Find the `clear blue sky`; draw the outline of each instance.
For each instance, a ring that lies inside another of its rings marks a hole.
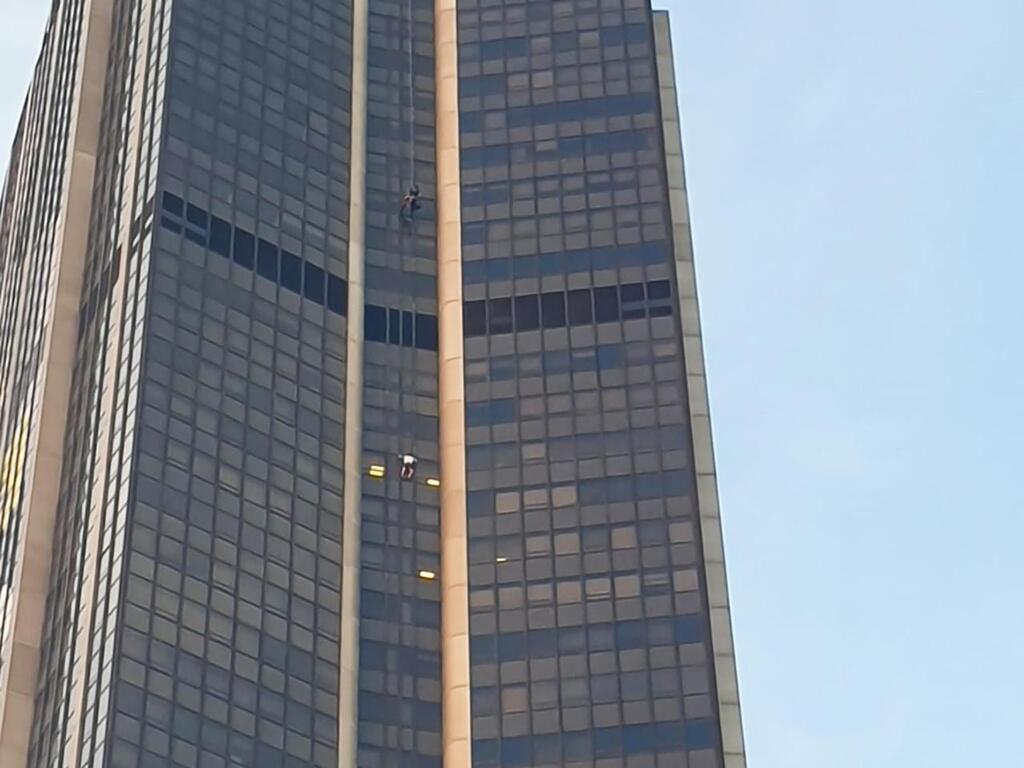
[[[1024,444],[1024,247],[1020,230],[1024,182],[1024,3],[1014,0],[899,2],[876,0],[672,0],[673,23],[737,638],[750,768],[952,768],[1024,765],[1015,734],[1024,721],[1024,494],[1020,481]],[[7,146],[36,50],[47,1],[0,0],[0,144]]]

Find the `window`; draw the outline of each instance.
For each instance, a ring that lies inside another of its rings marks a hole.
[[[652,281],[647,284],[647,293],[648,297],[649,313],[651,317],[660,317],[672,315],[671,294],[671,286],[669,280],[660,280],[658,281]]]
[[[561,291],[554,293],[546,293],[541,295],[541,310],[542,324],[544,328],[553,328],[564,327],[566,323],[565,296]]]
[[[401,312],[397,309],[388,309],[388,342],[397,345],[401,344]]]
[[[471,301],[464,304],[464,332],[466,337],[475,337],[485,335],[487,331],[486,318],[486,306],[484,301]]]
[[[324,304],[325,275],[324,271],[320,268],[306,261],[304,268],[305,277],[304,286],[304,295],[319,304]]]
[[[278,250],[276,246],[265,240],[259,239],[258,243],[257,266],[257,273],[262,276],[275,282],[278,280]]]
[[[187,221],[191,224],[202,229],[207,228],[207,213],[193,204],[188,204],[187,209]]]
[[[512,298],[500,298],[490,300],[488,308],[489,320],[489,330],[491,334],[510,333],[513,329],[512,306]]]
[[[412,347],[414,343],[413,333],[414,329],[414,315],[412,312],[404,311],[401,314],[401,345],[408,347]]]
[[[387,342],[387,310],[382,307],[367,304],[365,308],[364,321],[364,333],[366,340],[370,341],[383,342]]]
[[[520,296],[515,298],[515,331],[526,331],[535,330],[540,327],[540,318],[538,300],[537,295],[530,295],[526,296]]]
[[[591,293],[589,289],[571,290],[568,295],[569,315],[569,322],[572,326],[588,324],[593,320],[591,300]]]
[[[650,281],[647,286],[647,290],[648,298],[652,300],[667,299],[671,297],[671,290],[669,280]]]
[[[415,320],[416,323],[415,334],[416,347],[424,350],[438,350],[438,321],[436,317],[429,315],[421,314],[417,314]]]
[[[286,251],[281,251],[280,272],[280,279],[283,287],[298,294],[301,290],[302,276],[302,266],[298,257]]]
[[[645,311],[644,307],[645,295],[644,285],[641,283],[633,283],[631,284],[625,284],[620,287],[620,293],[622,305],[622,319],[625,320],[645,317]]]
[[[184,212],[184,201],[179,197],[166,191],[163,195],[163,209],[181,218]]]
[[[244,230],[236,229],[233,245],[233,260],[242,267],[253,270],[254,264],[255,238]]]
[[[216,253],[224,257],[231,257],[231,227],[229,223],[217,217],[211,217],[210,249]]]
[[[617,321],[619,320],[619,295],[618,288],[614,286],[596,288],[594,292],[595,314],[595,318],[598,323]]]
[[[345,281],[340,278],[329,274],[327,284],[327,304],[329,309],[339,314],[345,314],[347,309],[347,285]]]

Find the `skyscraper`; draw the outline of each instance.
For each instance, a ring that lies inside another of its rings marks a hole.
[[[745,766],[667,16],[640,0],[56,0],[10,161],[0,220],[0,766],[41,766],[298,766],[380,768],[735,768]]]

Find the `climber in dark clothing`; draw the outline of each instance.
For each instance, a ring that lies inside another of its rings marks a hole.
[[[421,204],[419,199],[420,195],[418,185],[413,183],[401,201],[400,214],[412,220],[416,211],[419,210]]]

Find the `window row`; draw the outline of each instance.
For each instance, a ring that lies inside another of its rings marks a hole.
[[[648,282],[580,289],[464,302],[464,332],[466,337],[472,337],[575,326],[643,318],[668,316],[673,313],[671,283],[667,279]]]
[[[630,43],[646,43],[650,41],[650,29],[645,23],[603,27],[596,32],[590,31],[583,32],[571,31],[554,33],[549,37],[511,37],[459,45],[460,61],[491,61],[528,56],[531,52],[538,53],[549,52],[562,53],[586,48],[615,46]],[[463,20],[470,25],[476,23],[475,14],[462,12]],[[537,9],[543,10],[544,5],[540,4]]]
[[[585,174],[565,174],[520,180],[510,183],[506,181],[462,185],[461,196],[463,208],[501,204],[511,201],[523,202],[544,199],[561,200],[568,192],[583,193],[592,196],[602,193],[636,191],[638,182],[636,168],[611,171],[589,172]],[[640,176],[640,184],[661,184],[660,177],[655,173]],[[610,134],[597,134],[604,137]]]
[[[345,315],[347,310],[347,283],[342,277],[331,274],[266,240],[257,237],[245,230],[219,218],[171,193],[164,192],[162,202],[163,214],[161,222],[164,228],[179,234],[223,257],[232,259],[236,264],[278,284],[287,290],[305,297],[337,314]]]
[[[177,234],[183,233],[186,238],[280,285],[287,290],[305,297],[337,314],[345,315],[348,311],[347,281],[339,276],[327,273],[322,269],[241,228],[236,227],[175,195],[164,192],[162,226]],[[365,308],[365,336],[367,340],[433,351],[438,349],[438,322],[436,316],[367,304]]]
[[[569,103],[563,102],[514,107],[507,109],[507,128],[534,127],[541,124],[555,124],[565,121],[646,113],[657,114],[656,94],[650,93],[640,93],[603,98],[583,99]],[[472,104],[481,98],[466,95],[464,89],[479,90],[479,85],[470,86],[469,82],[475,78],[460,78],[460,93],[463,108],[468,113],[481,108]],[[460,121],[473,120],[474,116],[460,113]]]
[[[544,142],[525,142],[464,149],[461,153],[461,168],[468,169],[489,166],[528,163],[559,159],[585,157],[622,152],[642,151],[650,148],[652,136],[644,131],[618,131],[616,132],[595,134],[584,137],[570,137]]]
[[[629,650],[661,645],[700,643],[705,640],[705,620],[699,613],[665,618],[654,618],[646,620],[624,620],[608,624],[590,624],[585,630],[578,627],[567,627],[556,629],[532,629],[525,632],[513,632],[471,637],[470,643],[472,664],[518,661],[529,659],[550,658],[590,650]]]
[[[365,304],[364,338],[368,341],[387,343],[431,351],[438,351],[438,320],[436,316],[374,305]]]
[[[564,749],[565,760],[584,760],[683,749],[695,750],[712,748],[715,744],[713,722],[706,720],[684,722],[632,725],[617,727],[597,728],[589,731],[495,739],[482,739],[473,741],[473,765],[478,766],[499,766],[513,768],[560,761]]]
[[[662,239],[630,245],[621,244],[608,247],[596,247],[565,250],[561,236],[556,236],[557,247],[548,247],[542,242],[544,253],[538,256],[533,253],[511,257],[502,255],[501,251],[509,253],[512,240],[486,242],[487,229],[481,224],[463,224],[463,278],[465,285],[547,275],[561,275],[633,266],[663,265],[669,257],[667,243]],[[533,240],[527,241],[533,249]]]

